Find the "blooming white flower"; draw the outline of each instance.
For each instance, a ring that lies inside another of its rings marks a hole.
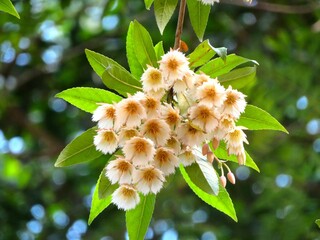
[[[156,91],[152,90],[151,90],[147,92],[148,95],[153,97],[159,100],[161,100],[163,96],[164,96],[166,92],[165,89],[162,88]]]
[[[216,79],[211,79],[210,76],[207,75],[203,73],[199,73],[201,74],[195,74],[193,80],[194,83],[193,83],[196,88],[202,85],[206,82],[217,81]]]
[[[120,132],[119,133],[119,146],[122,147],[123,147],[126,142],[127,141],[136,136],[139,136],[139,132],[134,128],[121,128]]]
[[[117,105],[116,110],[116,118],[115,125],[116,129],[118,129],[125,125],[128,127],[135,127],[140,125],[141,124],[141,120],[146,118],[146,113],[144,108],[140,102],[136,99],[132,97],[129,97],[129,98],[121,100]]]
[[[212,5],[216,2],[219,3],[219,0],[201,0],[202,3],[206,5]]]
[[[168,124],[163,120],[161,119],[154,118],[148,120],[142,125],[141,130],[141,134],[148,138],[149,138],[159,146],[163,146],[170,137],[170,128]]]
[[[179,156],[180,162],[185,166],[189,166],[195,162],[196,162],[196,157],[191,148],[187,146],[187,147],[184,148]]]
[[[193,71],[189,70],[183,77],[182,79],[177,79],[174,84],[173,86],[173,90],[177,93],[180,93],[184,91],[193,87]]]
[[[97,135],[94,138],[94,144],[96,147],[96,149],[104,153],[105,154],[111,154],[117,149],[118,145],[118,138],[114,131],[112,130],[104,129],[100,129],[97,131]]]
[[[223,115],[229,115],[236,119],[238,119],[239,118],[241,113],[244,112],[246,105],[245,97],[247,97],[244,94],[236,90],[231,88],[231,86],[229,86],[226,90],[225,92],[226,98],[222,106],[221,107],[221,111]]]
[[[135,166],[143,166],[147,164],[148,162],[153,160],[153,155],[154,157],[155,150],[153,142],[149,139],[140,137],[134,137],[132,138],[126,142],[123,148],[123,152],[125,156],[125,158],[132,161]]]
[[[235,128],[235,124],[234,119],[230,117],[227,114],[220,119],[218,127],[215,129],[214,134],[214,138],[218,140],[219,141],[224,138],[225,138],[226,134],[231,131]]]
[[[92,116],[92,121],[97,122],[98,122],[98,127],[100,128],[104,128],[108,129],[109,128],[113,128],[115,117],[115,106],[112,104],[103,104],[99,106],[98,106],[96,110],[94,112]]]
[[[185,123],[181,125],[180,125],[178,129],[177,130],[177,135],[180,141],[184,144],[192,147],[193,146],[197,146],[201,144],[204,140],[205,139],[205,135],[202,130],[199,129],[189,123]]]
[[[139,191],[145,195],[149,193],[154,193],[154,194],[158,193],[161,189],[165,180],[164,176],[162,171],[158,169],[153,166],[146,166],[148,167],[141,168],[134,173],[133,178],[133,182],[135,185],[138,191]]]
[[[147,114],[147,118],[154,118],[158,117],[160,109],[161,103],[158,99],[147,95],[145,97],[140,100],[145,109]]]
[[[193,124],[200,128],[204,131],[208,133],[213,131],[218,125],[218,113],[216,112],[211,108],[205,105],[201,104],[196,104],[189,109],[189,113],[190,115],[189,117]]]
[[[131,184],[132,180],[132,176],[134,169],[133,165],[128,161],[124,158],[120,156],[116,159],[109,162],[106,168],[106,175],[112,184],[118,183],[121,184]]]
[[[225,90],[223,86],[222,86],[218,83],[214,81],[204,82],[197,90],[196,93],[196,98],[200,101],[198,102],[208,106],[211,107],[215,106],[216,107],[220,107],[223,103],[226,97],[225,94]]]
[[[121,185],[118,189],[116,189],[112,195],[112,202],[120,209],[122,209],[126,211],[131,209],[135,208],[138,203],[140,202],[140,198],[138,193],[136,189],[132,185],[128,185],[124,184],[125,185]]]
[[[167,140],[166,147],[167,147],[173,150],[176,155],[178,155],[180,153],[181,149],[181,144],[178,140],[177,137],[173,136],[172,136]]]
[[[181,117],[179,113],[179,109],[177,108],[172,107],[170,104],[166,104],[162,106],[161,107],[161,115],[162,117],[173,130],[180,122],[181,120]]]
[[[161,71],[153,67],[149,66],[148,66],[147,70],[142,74],[141,79],[143,87],[143,90],[146,92],[153,90],[153,91],[157,91],[163,88],[165,88],[163,79]]]
[[[184,76],[189,70],[189,64],[188,60],[183,53],[177,50],[172,50],[171,48],[170,52],[169,52],[162,56],[162,58],[159,62],[160,64],[159,68],[161,72],[162,71],[165,82],[170,86],[168,87],[172,86],[177,79],[182,79]]]
[[[176,168],[179,164],[178,158],[175,156],[173,150],[163,147],[161,147],[157,149],[154,157],[154,165],[163,172],[165,176],[168,175],[169,175],[175,172],[175,166]]]
[[[226,137],[225,138],[227,144],[227,148],[231,147],[235,147],[242,146],[244,142],[248,144],[248,142],[246,138],[246,134],[243,131],[243,129],[247,129],[245,128],[240,126],[236,126],[234,129],[227,133]]]

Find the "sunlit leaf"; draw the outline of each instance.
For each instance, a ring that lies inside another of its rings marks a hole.
[[[154,0],[144,0],[145,4],[147,10],[149,10]]]
[[[149,194],[145,196],[144,195],[140,195],[140,203],[133,209],[126,212],[126,224],[129,237],[130,240],[143,240],[145,236],[152,217],[153,212],[155,203],[155,198],[157,197],[153,194]]]
[[[163,32],[166,26],[173,14],[178,2],[178,0],[154,0],[154,10],[157,24],[161,34],[163,34]]]
[[[156,55],[158,61],[162,59],[161,58],[164,54],[163,42],[161,40],[160,42],[156,44],[154,48]]]
[[[123,98],[111,92],[102,89],[85,87],[77,87],[75,88],[71,88],[63,91],[57,94],[56,95],[55,97],[61,98],[73,105],[84,111],[91,113],[93,113],[98,106],[97,102],[98,103],[111,103],[118,102]]]
[[[116,189],[117,187],[118,189],[118,184],[112,184],[108,178],[106,176],[106,168],[104,168],[101,173],[98,182],[98,195],[100,199],[106,198],[107,197],[113,193]],[[108,160],[110,161],[114,159],[115,158],[115,154]]]
[[[55,167],[63,167],[81,163],[93,160],[101,156],[102,154],[101,152],[97,151],[94,144],[93,143],[93,139],[96,134],[96,127],[87,130],[77,137],[64,148],[58,157],[58,158],[55,164]],[[108,159],[110,155],[106,155],[106,159]]]
[[[213,49],[209,42],[209,40],[205,40],[205,41],[198,45],[192,53],[188,56],[189,60],[189,67],[193,69],[204,64],[210,60],[216,53]]]
[[[317,219],[315,222],[320,229],[320,219]]]
[[[1,0],[0,3],[0,11],[2,11],[10,14],[18,18],[19,20],[20,18],[20,17],[18,13],[10,0]]]
[[[210,5],[205,5],[200,2],[202,1],[194,0],[187,0],[187,5],[190,19],[193,29],[200,41],[202,41],[207,24],[211,8]]]
[[[196,195],[205,202],[211,206],[231,217],[234,221],[237,221],[237,218],[235,210],[232,201],[227,192],[221,185],[219,188],[219,193],[217,196],[209,194],[205,192],[196,185],[190,178],[184,167],[180,164],[180,171],[183,177],[189,186]]]
[[[222,75],[218,77],[218,79],[223,86],[228,87],[230,84],[233,88],[238,89],[243,88],[254,80],[256,75],[256,66],[252,67],[245,67],[237,69],[234,70],[228,73]]]
[[[255,106],[251,105],[247,105],[244,113],[242,113],[240,118],[237,122],[238,127],[239,126],[243,126],[249,129],[250,130],[274,130],[281,131],[287,133],[289,132],[273,117],[267,112],[264,110]]]

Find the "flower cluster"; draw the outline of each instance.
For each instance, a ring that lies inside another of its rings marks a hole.
[[[112,194],[112,201],[121,209],[128,210],[133,208],[140,202],[139,193],[146,195],[150,193],[156,194],[161,190],[166,176],[174,173],[176,168],[180,163],[187,167],[196,161],[195,148],[202,147],[202,153],[211,162],[216,159],[208,144],[212,141],[212,147],[216,149],[221,141],[225,141],[228,153],[236,155],[240,165],[245,163],[245,154],[243,143],[248,143],[242,127],[237,127],[235,123],[246,106],[245,95],[230,86],[226,89],[216,80],[203,73],[197,74],[189,68],[189,62],[185,55],[177,50],[171,50],[163,56],[159,63],[159,68],[148,66],[141,77],[143,92],[138,92],[134,95],[122,100],[118,103],[110,104],[101,103],[95,111],[91,119],[99,124],[97,134],[94,138],[94,143],[97,149],[105,154],[112,154],[118,149],[122,149],[115,159],[110,161],[106,168],[106,175],[112,184],[119,184],[119,188]],[[233,174],[229,171],[227,176],[230,182],[235,183]],[[224,184],[222,173],[221,183]]]

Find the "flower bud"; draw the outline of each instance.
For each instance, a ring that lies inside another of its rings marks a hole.
[[[203,156],[207,155],[207,154],[210,150],[208,144],[204,144],[202,147],[202,154]]]
[[[213,137],[212,142],[213,148],[216,150],[219,146],[220,141],[218,139],[214,138]]]
[[[227,177],[230,183],[235,184],[236,182],[234,174],[230,171],[229,173],[228,171]]]
[[[207,159],[211,164],[214,160],[214,156],[213,152],[209,151],[207,154]]]
[[[223,175],[221,176],[220,177],[220,181],[221,185],[225,188],[227,183],[226,177]]]

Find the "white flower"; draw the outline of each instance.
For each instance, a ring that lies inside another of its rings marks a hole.
[[[126,158],[127,159],[132,161],[135,166],[143,166],[147,164],[148,162],[153,160],[153,158],[155,151],[153,142],[149,139],[140,137],[134,137],[132,138],[126,142],[123,148],[123,152]]]
[[[225,95],[225,91],[224,87],[219,84],[219,83],[212,81],[208,82],[205,82],[197,89],[196,94],[196,98],[200,101],[198,102],[208,106],[211,107],[215,106],[216,107],[220,107],[223,103],[226,97]]]
[[[226,134],[231,131],[231,130],[235,128],[235,123],[233,119],[227,115],[225,116],[224,116],[220,119],[218,127],[215,129],[214,136],[215,139],[220,140],[224,138],[225,138]]]
[[[163,120],[161,119],[154,118],[148,120],[142,125],[141,130],[141,134],[148,138],[149,138],[159,146],[163,146],[170,137],[170,128],[168,124]]]
[[[179,114],[179,109],[175,108],[173,108],[170,104],[166,104],[161,107],[161,115],[162,117],[173,130],[180,122],[181,120],[181,118]]]
[[[139,132],[134,128],[121,128],[120,132],[119,133],[119,146],[122,147],[125,145],[126,141],[127,141],[134,137],[139,135]]]
[[[174,84],[173,87],[173,88],[176,93],[180,93],[184,91],[193,87],[193,71],[189,70],[183,77],[182,79],[177,79]]]
[[[223,115],[229,115],[236,119],[238,119],[239,118],[241,113],[244,112],[246,105],[245,97],[247,97],[244,94],[236,90],[231,88],[231,86],[229,86],[225,93],[226,94],[226,98],[221,108],[221,111]]]
[[[115,109],[114,105],[110,104],[102,104],[95,110],[92,116],[92,121],[97,122],[98,122],[98,127],[101,128],[113,128],[113,126],[115,118]]]
[[[178,51],[179,50],[172,50],[171,48],[170,52],[169,52],[162,56],[162,59],[159,61],[160,65],[159,69],[162,71],[165,82],[170,86],[172,86],[177,79],[182,79],[184,76],[189,70],[189,64],[188,60],[183,53]]]
[[[136,189],[131,185],[129,185],[123,184],[125,185],[121,185],[118,189],[116,189],[112,195],[112,202],[120,209],[122,209],[126,211],[131,209],[135,208],[138,203],[140,202],[140,198],[138,193]]]
[[[141,79],[144,91],[147,92],[152,90],[153,91],[157,91],[165,87],[161,71],[153,67],[149,66],[148,66],[147,70],[142,74]]]
[[[105,154],[111,154],[117,149],[118,145],[118,138],[114,131],[113,130],[103,129],[99,129],[96,136],[94,138],[94,144],[96,147],[96,149],[104,153]]]
[[[202,3],[206,5],[212,5],[216,2],[219,3],[219,0],[201,0]]]
[[[181,144],[175,136],[171,136],[167,141],[166,146],[167,147],[173,150],[176,155],[180,153],[181,149]]]
[[[179,164],[178,158],[175,156],[173,151],[167,148],[161,147],[157,149],[154,158],[154,165],[163,172],[165,176],[168,175],[169,175],[175,172],[175,166],[176,168]]]
[[[196,161],[196,157],[191,148],[187,146],[188,147],[185,147],[182,151],[182,152],[179,156],[180,162],[185,166],[190,166],[192,164]]]
[[[180,141],[184,144],[190,146],[201,145],[201,144],[205,139],[205,135],[202,130],[199,129],[193,126],[189,123],[185,123],[181,125],[180,125],[178,129],[177,130],[177,135]]]
[[[193,83],[195,87],[198,87],[202,85],[206,82],[208,82],[212,81],[211,77],[203,73],[199,73],[201,74],[195,74],[193,79],[194,83]],[[213,80],[213,81],[217,81],[215,80]]]
[[[198,105],[195,105],[189,109],[190,117],[189,117],[193,124],[197,126],[207,133],[212,132],[218,125],[218,115],[213,109],[208,107],[208,106],[200,104],[196,104]]]
[[[148,166],[146,167],[136,171],[135,172],[133,176],[133,182],[138,190],[139,191],[145,195],[149,193],[153,193],[155,194],[159,192],[162,187],[165,180],[163,173],[158,169],[153,166]]]
[[[149,96],[146,95],[145,97],[140,100],[145,109],[147,114],[147,118],[154,118],[158,117],[159,112],[161,104],[161,102],[156,98]]]
[[[117,104],[116,109],[116,116],[115,127],[118,129],[125,125],[128,127],[135,127],[140,125],[141,124],[141,120],[146,118],[146,114],[145,110],[140,102],[136,99],[132,97],[130,97],[122,100]]]
[[[152,90],[151,90],[147,92],[148,95],[153,97],[159,100],[161,100],[163,96],[164,96],[166,92],[164,88],[163,90],[162,88],[156,91]]]
[[[233,147],[235,148],[239,146],[242,146],[244,142],[248,144],[248,142],[246,138],[246,134],[243,131],[243,129],[247,129],[245,128],[240,126],[236,126],[234,129],[227,133],[227,134],[225,138],[227,144],[227,148]]]
[[[112,184],[118,183],[121,184],[131,184],[132,180],[132,174],[134,170],[134,168],[132,164],[124,158],[123,157],[119,157],[115,160],[113,160],[109,162],[106,168],[106,175],[109,179]]]

